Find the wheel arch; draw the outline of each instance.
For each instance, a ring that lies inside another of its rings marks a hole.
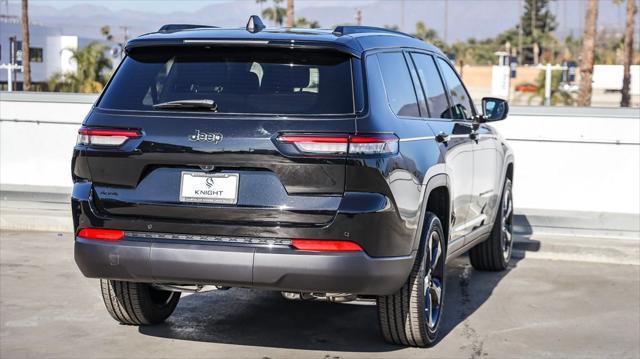
[[[419,225],[415,237],[413,244],[413,250],[417,251],[420,246],[423,235],[426,213],[431,211],[440,219],[445,239],[445,251],[449,241],[449,231],[451,219],[451,198],[450,183],[448,175],[444,173],[439,173],[430,177],[425,186],[421,209]]]
[[[503,177],[508,178],[513,182],[514,177],[514,160],[513,155],[511,155],[506,158],[504,168],[505,168],[505,172]]]

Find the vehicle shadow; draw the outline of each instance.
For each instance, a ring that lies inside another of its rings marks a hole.
[[[341,304],[322,301],[288,301],[276,292],[237,288],[224,291],[216,291],[189,295],[182,298],[175,312],[163,325],[139,327],[139,332],[145,335],[182,340],[240,345],[295,349],[341,351],[346,352],[391,352],[404,347],[384,343],[379,330],[375,302],[361,301]],[[445,337],[457,327],[464,324],[466,319],[491,297],[493,291],[500,281],[516,268],[523,255],[521,250],[514,255],[508,270],[501,272],[481,272],[473,269],[465,255],[447,264],[447,273],[444,316],[441,325],[441,339]],[[524,246],[531,249],[536,245]],[[461,345],[474,345],[470,342]]]

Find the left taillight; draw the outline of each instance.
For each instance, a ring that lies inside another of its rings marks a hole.
[[[78,231],[78,236],[86,239],[97,240],[112,241],[116,241],[120,240],[124,238],[125,232],[121,230],[106,229],[98,228],[85,228]]]
[[[297,150],[303,154],[314,155],[338,155],[343,154],[368,155],[383,155],[394,154],[398,152],[399,141],[398,137],[392,134],[351,135],[340,135],[288,134],[277,137],[277,141],[284,144],[291,144],[295,146]]]
[[[77,140],[77,144],[85,145],[108,146],[119,146],[123,144],[128,140],[133,138],[137,138],[141,136],[140,132],[136,130],[108,129],[83,128],[79,128]]]

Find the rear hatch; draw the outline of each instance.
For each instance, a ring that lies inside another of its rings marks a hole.
[[[80,131],[79,144],[81,155],[86,157],[94,188],[93,206],[104,215],[200,222],[266,225],[326,225],[335,215],[344,191],[346,150],[325,155],[322,147],[310,154],[298,144],[284,140],[282,136],[341,136],[355,133],[355,123],[351,58],[347,55],[329,51],[256,48],[251,49],[173,46],[131,49]]]

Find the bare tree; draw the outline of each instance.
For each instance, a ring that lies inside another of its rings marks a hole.
[[[287,18],[287,27],[292,28],[290,27],[294,27],[295,23],[294,8],[294,0],[287,0],[287,10],[286,14]]]
[[[589,0],[586,13],[585,24],[585,28],[583,38],[583,47],[581,59],[580,70],[581,79],[580,82],[580,91],[578,101],[578,106],[591,106],[592,88],[592,81],[595,56],[595,45],[597,28],[598,4],[598,0]]]
[[[29,91],[31,86],[30,54],[29,47],[30,42],[29,33],[28,1],[29,0],[22,0],[22,38],[22,55],[23,77],[23,91]]]
[[[624,40],[624,70],[622,92],[622,96],[620,106],[623,107],[630,107],[630,86],[631,80],[630,67],[633,60],[633,47],[634,25],[635,14],[636,12],[635,0],[627,0],[627,13]]]

